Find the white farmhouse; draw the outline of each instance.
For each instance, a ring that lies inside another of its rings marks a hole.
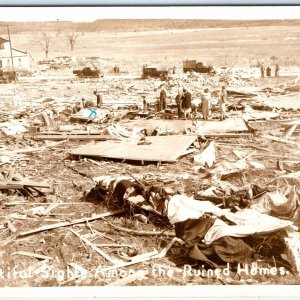
[[[7,69],[12,68],[12,66],[10,46],[9,40],[3,39],[5,38],[0,37],[0,69]],[[28,52],[26,52],[12,48],[12,52],[14,67],[17,69],[29,69],[30,67],[30,60]]]

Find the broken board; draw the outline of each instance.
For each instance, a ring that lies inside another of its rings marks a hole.
[[[146,144],[138,145],[138,141],[107,141],[88,144],[75,149],[70,152],[71,155],[80,156],[98,157],[128,160],[148,161],[169,162],[175,162],[178,158],[186,153],[187,148],[196,140],[196,136],[180,135],[172,135],[168,136],[155,136],[149,137],[145,140],[152,144]]]
[[[196,131],[198,135],[203,135],[216,133],[220,134],[221,133],[225,133],[244,132],[248,132],[249,130],[245,122],[242,118],[226,118],[226,119],[222,121],[212,120],[204,121],[206,120],[197,120],[196,125]]]

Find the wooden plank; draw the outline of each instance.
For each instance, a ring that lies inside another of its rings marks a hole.
[[[18,251],[11,254],[14,255],[21,255],[25,256],[32,257],[39,259],[49,260],[53,260],[53,258],[52,257],[39,254],[23,251]]]
[[[287,144],[296,145],[294,146],[300,147],[300,143],[295,141],[287,140],[287,139],[274,136],[268,135],[262,135],[261,137],[275,141]]]
[[[196,123],[196,133],[199,135],[205,135],[214,134],[227,133],[248,132],[249,132],[249,130],[243,118],[226,118],[226,119],[222,121],[216,120],[197,120]]]
[[[253,135],[249,133],[213,133],[209,134],[200,135],[203,136],[206,138],[236,138],[253,137]]]
[[[169,136],[157,136],[149,137],[145,140],[149,141],[149,144],[144,144],[138,145],[137,141],[127,141],[127,140],[118,142],[106,141],[94,144],[88,144],[75,149],[70,152],[71,155],[94,157],[100,157],[127,160],[149,161],[170,162],[175,162],[197,138],[195,136],[181,135],[171,135]]]
[[[49,188],[50,188],[50,185],[42,182],[26,181],[9,181],[11,182],[7,182],[0,184],[0,189],[20,189],[26,186],[29,187]]]
[[[297,128],[298,124],[293,125],[291,128],[290,128],[285,136],[286,140],[287,139],[292,135],[296,128]]]
[[[48,135],[42,134],[44,135],[35,135],[34,138],[36,140],[55,140],[59,141],[66,140],[81,140],[85,141],[94,140],[103,141],[115,139],[115,138],[109,135],[88,135],[72,134],[70,135],[66,134]]]
[[[89,246],[100,255],[105,258],[109,261],[114,264],[118,262],[112,258],[104,251],[100,249],[90,241],[84,237],[79,235],[79,233],[71,229],[71,232],[75,235],[81,240]]]
[[[117,214],[124,212],[123,208],[112,212],[108,212],[101,214],[96,215],[92,217],[78,219],[68,222],[62,222],[54,224],[42,226],[33,230],[23,232],[19,233],[19,236],[24,236],[40,232],[50,230],[57,228],[69,226],[92,221],[99,219]]]
[[[158,252],[156,251],[151,251],[150,253],[149,251],[149,255],[147,255],[148,253],[146,253],[138,259],[133,260],[128,262],[125,262],[108,267],[101,269],[100,272],[106,272],[112,270],[118,269],[124,267],[125,267],[139,263],[144,262],[150,260],[157,255],[158,255]]]

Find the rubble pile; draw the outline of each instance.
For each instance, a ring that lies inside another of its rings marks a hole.
[[[284,277],[288,283],[298,283],[300,271],[299,233],[300,219],[299,201],[300,197],[299,88],[297,80],[280,76],[275,83],[267,78],[259,79],[254,76],[255,70],[220,69],[214,75],[177,71],[165,80],[154,78],[141,79],[141,73],[110,73],[102,78],[53,77],[52,73],[29,77],[20,77],[17,88],[14,84],[0,86],[0,92],[3,99],[0,117],[1,144],[0,149],[0,219],[0,230],[2,245],[3,268],[9,271],[16,256],[21,266],[16,272],[31,270],[34,274],[30,279],[19,276],[19,285],[45,286],[92,285],[158,284],[154,268],[178,270],[166,284],[199,284],[199,279],[208,283],[229,284],[235,283],[254,284],[258,282],[281,283]],[[194,109],[192,117],[185,120],[178,116],[178,108],[175,98],[185,88],[192,94]],[[222,85],[227,88],[226,119],[220,122],[219,92]],[[203,119],[201,107],[203,94],[206,88],[212,96],[208,120]],[[166,109],[159,109],[160,92],[164,88],[166,92]],[[69,65],[74,61],[68,57],[56,58],[55,64]],[[187,269],[202,271],[201,276],[179,275]],[[0,282],[4,286],[14,286],[14,280],[7,277]],[[95,90],[102,95],[104,102],[98,105]],[[247,267],[258,270],[254,275],[246,272]],[[129,268],[137,273],[121,275]],[[59,276],[53,275],[57,270],[65,270]],[[205,271],[214,273],[212,277],[204,276]],[[217,272],[228,269],[229,276]],[[113,277],[105,276],[108,272],[115,272]],[[75,276],[68,277],[67,269]],[[88,58],[99,63],[101,59]]]

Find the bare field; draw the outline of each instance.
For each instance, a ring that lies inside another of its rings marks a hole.
[[[120,32],[106,31],[92,32],[81,33],[76,42],[74,56],[98,56],[104,58],[111,58],[116,62],[124,60],[138,64],[145,62],[165,62],[180,66],[182,59],[193,58],[207,62],[229,65],[234,63],[249,66],[253,60],[264,60],[271,63],[271,56],[277,57],[282,65],[294,65],[299,61],[300,45],[300,26],[268,26],[266,27],[251,27],[215,29],[198,29],[149,31],[145,32]],[[12,36],[12,42],[14,47],[19,49],[28,50],[35,59],[43,59],[44,55],[40,46],[33,43],[33,33],[20,33]],[[51,32],[51,41],[49,57],[54,57],[58,55],[72,55],[70,48],[64,32]]]

